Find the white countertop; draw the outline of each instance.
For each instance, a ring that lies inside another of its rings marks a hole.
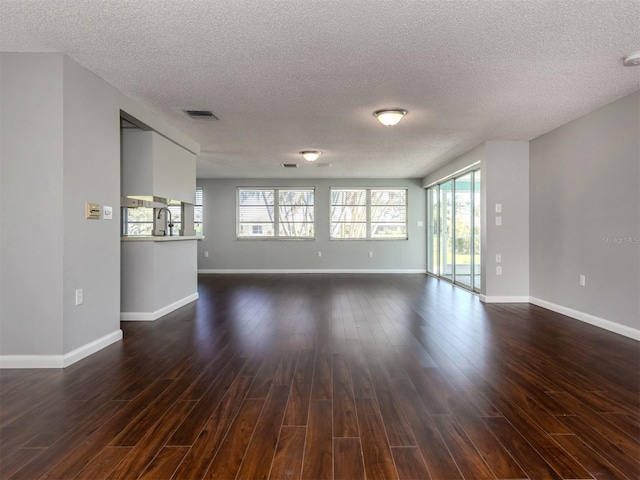
[[[121,241],[130,242],[165,242],[182,241],[195,240],[199,241],[204,239],[204,236],[121,236]]]

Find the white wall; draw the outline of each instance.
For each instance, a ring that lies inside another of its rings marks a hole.
[[[636,92],[531,141],[530,212],[531,245],[530,258],[530,291],[534,301],[555,309],[570,309],[574,315],[632,336],[640,327],[640,150],[639,142],[640,124],[640,94]],[[586,275],[586,287],[578,286],[580,274]]]
[[[198,179],[198,186],[203,186],[204,210],[204,230],[205,240],[198,244],[198,269],[203,270],[293,270],[297,271],[336,270],[363,270],[424,272],[426,268],[426,196],[419,180],[339,179]],[[238,186],[305,187],[315,187],[316,239],[312,241],[296,240],[236,240],[236,190]],[[330,187],[373,187],[378,186],[409,188],[408,208],[409,239],[396,241],[343,241],[329,240]],[[370,250],[374,253],[372,259],[367,255]],[[204,251],[209,251],[209,258],[204,257]],[[322,257],[318,258],[317,251],[322,251]],[[418,221],[422,222],[422,227],[417,226]]]
[[[2,180],[0,277],[0,367],[25,367],[64,366],[119,339],[120,285],[119,199],[120,195],[120,109],[197,153],[199,146],[93,74],[61,54],[1,53],[0,58]],[[84,202],[93,202],[114,207],[114,220],[85,220]],[[84,288],[84,305],[75,306],[76,288]]]

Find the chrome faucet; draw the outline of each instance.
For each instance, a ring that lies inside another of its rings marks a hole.
[[[168,219],[169,223],[168,222],[169,232],[169,236],[172,236],[174,224],[172,222],[172,218],[171,211],[166,207],[164,207],[159,209],[157,217],[158,221],[159,220],[163,211],[166,211],[168,215]]]

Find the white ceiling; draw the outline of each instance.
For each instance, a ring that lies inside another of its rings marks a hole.
[[[63,52],[155,112],[202,145],[197,171],[200,177],[316,177],[419,178],[486,140],[529,140],[640,88],[640,67],[624,68],[620,58],[640,48],[640,1],[636,0],[392,0],[246,0],[0,0],[0,46],[3,51]],[[371,114],[382,107],[402,107],[410,112],[397,127],[382,127]],[[315,168],[300,158],[297,151],[316,148],[325,152],[318,162],[331,163],[331,168]],[[220,121],[195,121],[184,116],[182,109],[211,109]],[[282,169],[281,162],[302,164],[298,169]]]

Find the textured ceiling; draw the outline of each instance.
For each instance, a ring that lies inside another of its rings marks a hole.
[[[202,177],[421,177],[486,140],[529,140],[640,88],[640,68],[623,68],[621,57],[640,48],[640,2],[636,0],[458,0],[454,1],[366,0],[331,1],[281,0],[239,1],[221,0],[0,0],[0,48],[4,51],[63,52],[156,113],[202,145],[197,174]],[[382,107],[402,107],[410,112],[397,127],[380,126],[371,113]],[[331,168],[317,168],[305,163],[297,153],[305,148],[325,151],[319,161],[332,164]],[[220,121],[195,121],[184,116],[182,109],[211,109]],[[299,169],[282,169],[281,163],[300,162]]]

